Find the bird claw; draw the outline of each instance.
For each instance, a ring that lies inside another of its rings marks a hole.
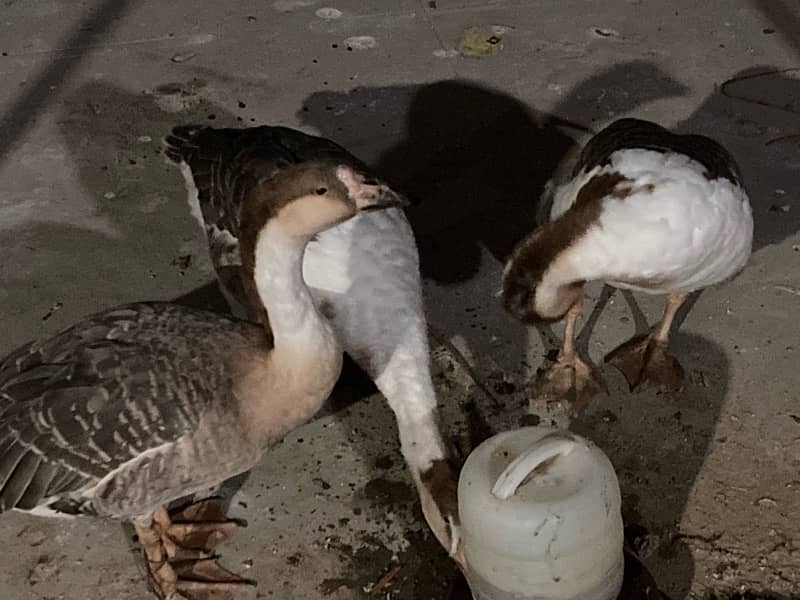
[[[219,565],[212,549],[231,538],[240,525],[236,522],[226,519],[222,502],[217,499],[210,499],[194,503],[170,516],[162,508],[156,511],[150,528],[143,530],[138,528],[145,556],[149,582],[154,593],[162,600],[233,600],[234,593],[244,587],[253,586],[255,582],[242,578]]]
[[[680,389],[684,378],[684,371],[680,363],[669,351],[666,343],[658,341],[649,334],[635,337],[616,348],[606,356],[605,361],[615,367],[621,372],[628,382],[630,391],[636,391],[648,383],[676,390]]]
[[[594,369],[576,355],[570,356],[560,356],[551,367],[539,369],[533,388],[530,408],[534,410],[534,404],[542,402],[547,406],[558,403],[570,407],[570,412],[574,415],[579,414],[585,410],[594,396],[600,393],[608,393],[607,385],[603,377]]]

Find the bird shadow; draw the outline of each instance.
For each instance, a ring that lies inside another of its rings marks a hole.
[[[86,17],[64,38],[55,47],[69,50],[53,52],[53,58],[35,77],[23,92],[19,94],[0,120],[0,163],[8,157],[16,144],[50,104],[56,95],[53,91],[68,80],[70,76],[80,65],[92,49],[109,37],[122,20],[134,9],[136,3],[131,0],[104,0],[87,13]]]
[[[673,598],[683,598],[688,595],[694,576],[694,563],[691,551],[684,541],[680,523],[697,476],[713,444],[724,443],[723,439],[715,439],[716,426],[727,394],[730,368],[724,349],[716,343],[699,335],[678,333],[671,339],[671,347],[684,365],[691,365],[685,386],[679,393],[661,393],[657,390],[647,390],[634,394],[625,393],[618,384],[617,390],[571,424],[572,430],[593,440],[608,454],[618,474],[623,497],[623,515],[626,526],[626,537],[659,583],[660,589]]]
[[[509,94],[469,80],[456,79],[409,86],[359,87],[347,92],[319,91],[304,100],[298,119],[348,147],[364,147],[363,131],[385,131],[383,139],[392,141],[389,147],[377,148],[377,158],[369,161],[379,172],[421,202],[407,212],[418,238],[423,276],[441,283],[461,283],[477,274],[483,247],[498,261],[503,262],[517,242],[534,228],[539,193],[563,156],[573,147],[575,134],[588,132],[593,122],[611,113],[625,113],[649,101],[684,94],[687,89],[647,61],[630,61],[599,72],[571,89],[549,114],[539,112]]]

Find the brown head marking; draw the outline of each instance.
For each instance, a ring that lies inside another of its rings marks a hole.
[[[265,163],[265,171],[263,179],[253,175],[239,182],[234,192],[242,197],[240,221],[241,225],[239,238],[242,267],[240,273],[244,292],[251,306],[259,307],[263,324],[268,328],[268,318],[257,291],[254,277],[256,244],[260,233],[268,222],[290,211],[292,203],[301,199],[306,203],[318,202],[320,207],[327,211],[340,210],[342,219],[355,214],[356,208],[345,185],[336,175],[337,163],[323,162],[308,162],[300,164],[287,165],[275,173],[271,165]],[[297,228],[303,227],[313,229],[312,223],[299,223]],[[318,231],[308,230],[309,237]]]
[[[632,192],[625,184],[632,182],[619,173],[613,172],[594,176],[579,189],[574,205],[556,220],[542,225],[519,243],[513,252],[503,279],[502,297],[505,308],[521,321],[528,323],[559,319],[564,315],[548,319],[537,313],[534,307],[535,292],[545,273],[558,256],[578,241],[599,218],[602,210],[602,200],[607,197],[625,198]],[[584,282],[578,281],[571,284],[571,293],[578,293]]]
[[[442,514],[445,518],[458,515],[458,501],[457,497],[458,477],[458,469],[446,459],[439,459],[432,462],[431,466],[424,472],[420,474],[420,480],[427,489]]]
[[[255,167],[252,176],[239,182],[234,192],[242,197],[240,220],[240,245],[242,286],[250,304],[261,308],[261,318],[265,325],[268,321],[256,288],[254,275],[256,246],[260,235],[269,221],[279,221],[285,235],[309,241],[314,235],[355,215],[358,211],[404,205],[406,200],[383,183],[370,180],[350,166],[325,160],[287,165],[275,172],[274,165],[266,163],[262,173]]]

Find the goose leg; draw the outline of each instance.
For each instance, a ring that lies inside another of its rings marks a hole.
[[[566,405],[571,405],[573,413],[579,413],[587,407],[592,397],[599,393],[607,393],[607,385],[602,377],[580,357],[574,346],[575,328],[577,320],[581,313],[581,302],[576,302],[566,314],[563,346],[554,364],[548,368],[539,370],[533,389],[533,397],[530,404],[543,401],[547,404],[559,402]]]
[[[156,509],[149,520],[149,524],[136,523],[135,527],[145,556],[149,580],[157,596],[163,600],[232,600],[235,592],[255,583],[241,578],[220,566],[212,550],[216,546],[230,538],[237,526],[235,522],[222,520],[221,505],[215,504],[213,500],[206,500],[193,504],[176,514],[174,521],[163,506]]]
[[[674,389],[679,387],[685,374],[679,362],[668,350],[669,334],[671,326],[677,311],[688,295],[683,292],[668,294],[663,315],[658,325],[648,334],[634,337],[608,354],[605,360],[620,370],[628,382],[631,391],[636,390],[647,381]]]

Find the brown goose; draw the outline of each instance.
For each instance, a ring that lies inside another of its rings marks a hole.
[[[261,325],[167,303],[130,304],[93,315],[47,340],[23,345],[0,362],[0,512],[13,509],[42,514],[87,514],[133,521],[148,562],[151,579],[162,597],[173,600],[199,593],[226,592],[245,583],[209,560],[209,548],[232,533],[233,525],[218,515],[203,523],[203,502],[181,515],[191,523],[173,523],[164,506],[172,501],[205,490],[253,467],[265,451],[318,410],[340,375],[342,350],[326,319],[317,312],[301,274],[305,246],[315,234],[368,209],[399,205],[400,196],[366,182],[349,167],[323,161],[288,168],[266,185],[255,175],[238,182],[245,218],[241,238],[243,286],[250,301],[262,311]]]
[[[581,312],[584,282],[598,280],[620,288],[667,296],[663,318],[650,334],[632,339],[605,358],[621,370],[633,390],[648,381],[673,387],[681,382],[684,370],[668,349],[669,331],[677,310],[688,293],[725,281],[743,269],[751,253],[753,222],[750,204],[735,160],[719,143],[701,135],[677,135],[652,122],[629,118],[615,121],[588,141],[575,161],[562,165],[563,180],[550,186],[541,202],[550,208],[549,220],[518,244],[505,268],[502,294],[506,308],[524,322],[567,319],[563,346],[555,365],[540,373],[533,393],[542,400],[573,402],[577,410],[585,406],[594,394],[605,389],[605,382],[578,355],[573,345],[574,326]]]

